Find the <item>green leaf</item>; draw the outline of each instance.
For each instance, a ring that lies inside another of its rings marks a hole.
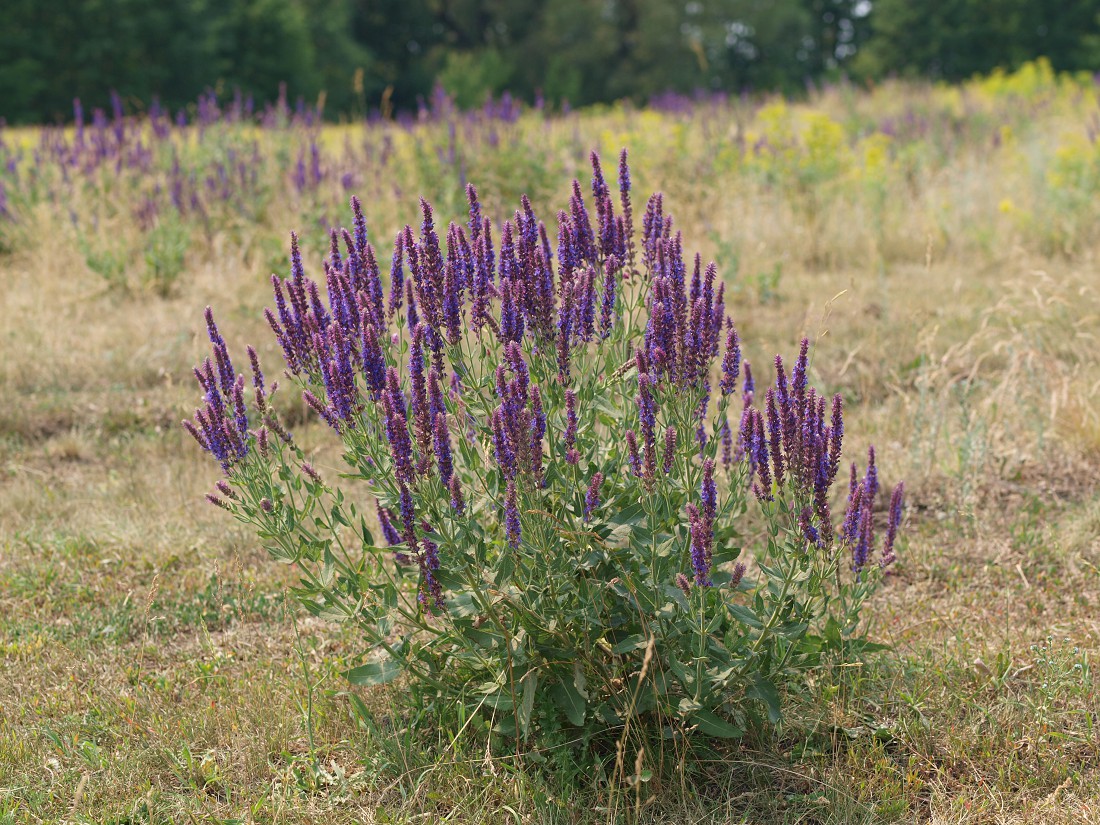
[[[367,527],[365,519],[361,517],[360,520],[360,533],[365,547],[374,547],[375,543],[371,533]]]
[[[570,723],[576,726],[583,725],[586,713],[586,702],[574,684],[566,679],[551,687],[551,696],[557,707],[563,712]]]
[[[830,616],[825,625],[823,633],[825,639],[833,649],[839,649],[841,646],[841,629],[835,617]]]
[[[634,634],[625,638],[612,646],[611,651],[613,654],[620,655],[644,647],[647,642],[644,636],[640,634]]]
[[[324,552],[324,563],[319,575],[319,581],[323,587],[328,588],[332,583],[335,574],[336,560],[328,546],[326,546]]]
[[[349,670],[344,674],[346,679],[353,684],[360,685],[381,685],[392,681],[400,675],[403,669],[399,663],[391,658],[387,658],[376,662],[371,662]]]
[[[712,557],[712,563],[715,566],[735,561],[741,554],[741,546],[728,546],[714,553]]]
[[[743,625],[756,629],[761,629],[765,626],[757,617],[756,613],[750,608],[744,605],[735,605],[729,605],[729,611],[732,616]]]
[[[482,703],[486,706],[499,710],[504,710],[511,711],[514,707],[514,699],[512,694],[501,688],[498,692],[487,695]]]
[[[532,669],[526,675],[522,681],[523,687],[523,693],[518,714],[518,720],[522,734],[526,738],[531,719],[538,681],[538,670]]]
[[[712,711],[702,708],[694,711],[691,718],[701,732],[705,735],[717,738],[737,739],[744,735],[744,730],[723,719]]]
[[[778,723],[781,717],[781,702],[779,694],[774,684],[769,680],[758,675],[754,682],[747,688],[746,693],[748,697],[761,701],[766,707],[769,720],[772,724]]]

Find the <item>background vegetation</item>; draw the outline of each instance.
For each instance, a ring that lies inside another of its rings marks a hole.
[[[488,92],[575,106],[628,98],[639,104],[665,92],[805,91],[806,87],[846,76],[871,81],[898,74],[956,81],[999,67],[1009,70],[1044,55],[1057,70],[1091,70],[1100,65],[1100,0],[914,0],[695,0],[673,3],[662,0],[311,0],[167,0],[153,4],[138,0],[7,0],[0,34],[0,115],[11,123],[52,122],[71,116],[73,97],[81,97],[87,111],[108,105],[108,91],[116,90],[131,110],[149,104],[155,95],[172,112],[193,102],[208,87],[253,98],[257,107],[275,101],[284,82],[291,102],[301,97],[313,105],[323,91],[328,118],[355,117],[371,109],[411,111],[438,81],[464,106],[479,105]]]

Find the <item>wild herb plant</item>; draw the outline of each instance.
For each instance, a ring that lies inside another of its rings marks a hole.
[[[775,384],[759,396],[726,307],[717,268],[689,258],[658,193],[635,215],[625,150],[614,194],[593,152],[592,202],[575,180],[554,241],[527,201],[499,229],[483,214],[474,186],[468,187],[469,221],[448,226],[441,244],[432,208],[423,200],[420,232],[406,226],[395,241],[386,284],[357,199],[352,198],[353,230],[333,231],[322,286],[307,276],[293,235],[290,278],[272,277],[275,307],[265,313],[285,357],[285,378],[343,442],[347,472],[322,478],[279,419],[254,350],[250,349],[252,404],[209,309],[206,318],[214,354],[195,370],[205,403],[184,426],[226,473],[209,500],[252,526],[275,559],[296,566],[302,578],[293,593],[314,616],[357,625],[364,641],[363,663],[346,674],[354,684],[382,684],[404,676],[410,695],[425,708],[524,745],[620,736],[628,725],[645,725],[671,739],[693,732],[735,739],[751,725],[780,719],[781,695],[829,657],[851,659],[866,649],[859,612],[894,556],[903,487],[895,488],[877,560],[873,509],[880,490],[873,450],[862,475],[853,463],[842,519],[833,515],[844,428],[840,395],[829,399],[808,384],[809,344],[805,339],[790,369],[777,355]]]

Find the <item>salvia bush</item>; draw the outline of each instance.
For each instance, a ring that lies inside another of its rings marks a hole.
[[[894,491],[883,541],[876,552],[874,507],[880,488],[872,450],[862,475],[853,463],[842,517],[833,517],[844,430],[841,397],[827,398],[808,384],[808,341],[790,366],[776,356],[774,386],[758,394],[729,317],[715,266],[689,260],[658,193],[648,200],[637,239],[625,150],[614,193],[593,153],[592,200],[587,204],[577,181],[553,239],[527,201],[498,229],[483,214],[471,185],[468,223],[448,226],[443,244],[426,201],[419,233],[407,226],[395,239],[386,285],[356,198],[351,231],[333,232],[322,285],[307,277],[293,235],[290,279],[272,278],[275,305],[265,313],[285,357],[285,376],[343,443],[347,473],[325,478],[312,467],[274,410],[270,390],[251,347],[251,405],[209,308],[206,317],[214,355],[195,371],[206,400],[185,427],[225,470],[209,500],[253,526],[274,558],[300,568],[296,597],[315,616],[357,624],[367,644],[363,663],[346,674],[353,684],[382,684],[403,676],[412,694],[437,711],[457,710],[466,723],[523,744],[538,740],[591,741],[647,720],[665,736],[738,737],[751,724],[780,718],[780,695],[826,657],[859,655],[868,646],[859,628],[859,609],[891,562],[902,509],[902,485]]]

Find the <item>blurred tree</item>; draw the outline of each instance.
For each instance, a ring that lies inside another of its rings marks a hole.
[[[956,80],[999,67],[1011,69],[1040,56],[1048,57],[1056,70],[1096,69],[1100,56],[1092,44],[1100,41],[1100,0],[1064,0],[1055,4],[1036,0],[940,0],[936,2],[904,0],[875,0],[869,41],[856,62],[859,73],[870,76],[882,76],[891,73]]]
[[[807,0],[314,0],[4,0],[0,29],[0,116],[13,122],[69,119],[73,97],[81,97],[87,110],[107,106],[113,88],[132,109],[157,95],[170,109],[190,104],[208,86],[228,96],[237,88],[262,102],[273,99],[284,81],[290,95],[314,102],[323,89],[327,115],[360,114],[367,108],[410,109],[440,81],[466,107],[506,90],[529,101],[539,91],[552,103],[582,105],[628,97],[640,102],[666,91],[778,89],[791,93],[849,70],[869,78],[894,73],[954,79],[1046,55],[1057,69],[1093,69],[1100,61],[1100,0]]]

